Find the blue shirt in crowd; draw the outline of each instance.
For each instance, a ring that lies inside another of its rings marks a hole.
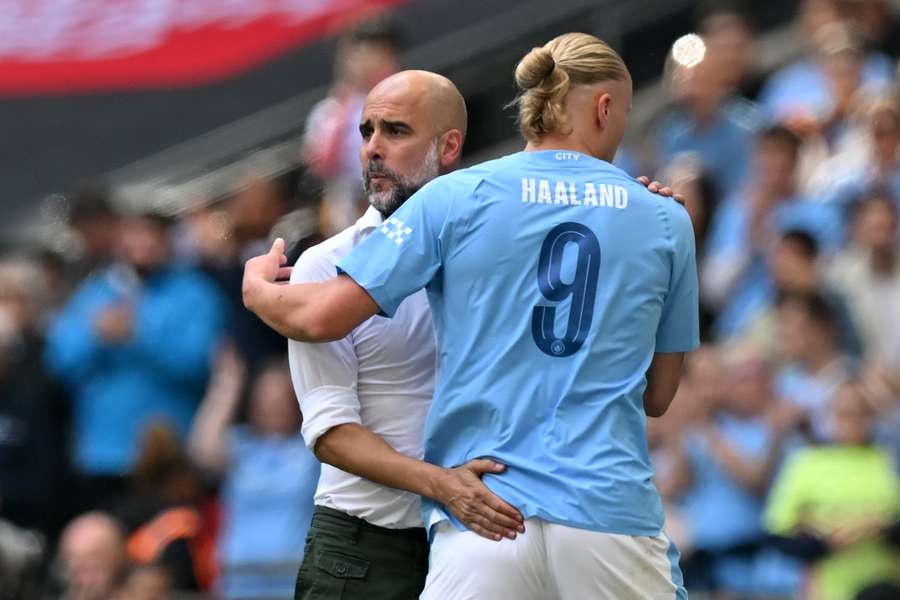
[[[74,464],[80,472],[93,475],[120,475],[126,473],[134,461],[145,424],[152,419],[164,420],[182,435],[187,433],[196,408],[205,391],[212,355],[221,339],[225,317],[223,300],[214,285],[198,272],[174,267],[162,269],[141,281],[122,267],[115,266],[87,279],[75,292],[51,326],[47,342],[46,357],[49,368],[64,381],[73,397]],[[94,324],[101,310],[122,303],[132,306],[134,318],[131,337],[123,343],[107,343],[98,336]]]
[[[320,472],[320,462],[306,446],[300,434],[289,438],[261,437],[245,426],[238,426],[233,429],[229,446],[229,471],[222,491],[223,511],[223,528],[220,538],[219,553],[222,575],[220,589],[227,598],[267,598],[290,597],[293,592],[297,571],[303,558],[304,544],[314,508],[314,496]]]
[[[492,457],[509,467],[503,474],[484,476],[486,485],[525,515],[584,529],[632,535],[659,535],[664,519],[648,455],[643,397],[646,373],[655,352],[686,352],[698,346],[698,290],[692,225],[684,208],[671,199],[652,194],[617,167],[578,152],[542,151],[519,153],[441,177],[427,184],[338,266],[367,290],[386,315],[392,315],[402,299],[424,286],[428,293],[439,341],[438,383],[425,431],[425,460],[448,468],[478,457]],[[449,516],[441,507],[425,502],[426,523],[432,524]]]

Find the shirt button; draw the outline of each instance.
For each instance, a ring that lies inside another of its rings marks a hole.
[[[339,575],[343,575],[346,573],[347,569],[346,565],[342,564],[339,564],[336,569]]]

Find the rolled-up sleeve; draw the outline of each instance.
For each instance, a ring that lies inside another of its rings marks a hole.
[[[357,394],[358,363],[351,335],[335,342],[315,344],[288,340],[288,352],[292,380],[303,418],[301,432],[307,447],[314,449],[318,439],[333,427],[349,423],[361,423],[359,402]],[[325,281],[336,275],[334,264],[320,247],[314,247],[302,255],[293,269],[290,283],[301,283]]]

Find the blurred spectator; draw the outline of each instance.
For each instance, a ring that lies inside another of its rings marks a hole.
[[[47,545],[44,539],[32,531],[19,528],[7,521],[0,519],[0,584],[0,600],[31,600],[39,597],[44,552]]]
[[[363,25],[340,40],[335,61],[335,79],[328,97],[315,106],[307,119],[303,143],[303,160],[313,174],[324,183],[322,231],[328,236],[343,230],[354,223],[365,207],[359,164],[359,121],[365,96],[374,85],[399,69],[400,34],[388,21],[375,21]]]
[[[79,260],[70,268],[74,284],[95,270],[106,267],[112,259],[116,242],[116,228],[118,221],[118,216],[110,204],[110,194],[106,185],[98,181],[87,181],[79,184],[69,198],[69,223],[76,233],[81,246],[81,254]]]
[[[828,409],[834,425],[834,442],[828,445],[809,447],[798,452],[791,458],[777,478],[766,508],[765,521],[768,530],[787,538],[781,544],[807,559],[811,565],[808,597],[823,600],[853,600],[865,586],[883,581],[898,581],[900,573],[897,568],[900,552],[885,543],[885,536],[891,527],[895,528],[900,516],[900,481],[888,455],[870,443],[874,414],[856,385],[842,385]]]
[[[882,190],[900,205],[900,158],[897,153],[900,146],[900,107],[895,99],[883,99],[875,102],[867,111],[860,131],[835,155],[821,163],[814,172],[809,185],[822,191],[822,197],[839,208],[845,216],[849,216],[855,203],[875,190]]]
[[[111,266],[89,277],[76,291],[54,323],[48,337],[46,357],[49,368],[66,383],[74,397],[74,466],[81,477],[75,493],[82,507],[95,507],[111,494],[124,490],[124,476],[133,463],[142,429],[150,418],[167,419],[181,434],[186,432],[206,385],[212,352],[221,338],[224,316],[223,300],[213,284],[200,274],[169,262],[170,241],[165,218],[149,213],[125,216],[117,230],[116,261]]]
[[[268,364],[252,383],[248,425],[232,425],[246,372],[234,350],[229,348],[222,353],[211,385],[198,414],[191,437],[191,450],[197,462],[222,476],[223,528],[219,541],[219,557],[221,578],[217,587],[225,598],[292,598],[296,575],[303,557],[306,532],[310,524],[320,464],[304,443],[300,434],[301,415],[293,390],[286,362],[282,359]]]
[[[169,427],[160,423],[153,423],[146,429],[140,454],[133,471],[133,490],[116,508],[128,530],[127,551],[132,562],[138,565],[156,565],[165,569],[174,588],[180,590],[207,589],[213,578],[215,570],[212,531],[201,509],[203,491],[198,473],[191,464],[184,449]]]
[[[834,289],[820,277],[818,244],[813,236],[802,230],[787,230],[778,240],[768,257],[768,266],[773,282],[776,298],[780,293],[819,294],[828,304],[835,315],[841,351],[855,358],[861,358],[863,349],[861,340],[844,294]],[[779,361],[778,348],[779,332],[774,297],[770,303],[755,314],[742,341],[752,346],[769,360]]]
[[[719,63],[724,83],[728,89],[737,96],[755,97],[759,82],[749,80],[756,77],[750,71],[751,59],[754,42],[753,31],[738,2],[718,1],[707,3],[698,20],[698,30],[706,44],[708,56]]]
[[[702,268],[701,289],[708,302],[721,310],[715,325],[717,335],[728,338],[742,333],[753,317],[773,295],[773,285],[768,271],[766,258],[779,234],[792,228],[811,233],[825,252],[833,252],[839,247],[842,235],[840,223],[834,210],[823,204],[810,202],[797,195],[796,178],[800,140],[783,126],[772,126],[762,131],[757,138],[754,154],[753,171],[746,184],[720,206],[713,223]]]
[[[61,527],[65,509],[56,493],[64,485],[65,473],[67,407],[60,387],[45,369],[42,359],[44,344],[39,322],[49,302],[49,290],[44,274],[36,264],[22,259],[0,260],[0,516],[21,527],[38,529],[50,537],[55,536]]]
[[[171,576],[164,568],[152,565],[143,565],[129,568],[123,577],[122,582],[112,600],[166,600],[170,598],[173,589]]]
[[[840,11],[864,36],[867,47],[889,56],[897,57],[900,53],[900,29],[891,3],[887,0],[839,0]]]
[[[120,524],[108,514],[97,512],[91,512],[79,516],[66,526],[61,538],[60,553],[64,578],[64,592],[62,596],[63,600],[110,600],[113,596],[117,584],[126,564],[124,533]]]
[[[812,45],[812,54],[782,68],[771,76],[761,92],[760,102],[773,120],[792,123],[795,128],[826,130],[845,116],[856,93],[860,90],[875,92],[889,90],[894,74],[893,63],[886,55],[872,52],[866,53],[859,35],[842,20],[837,0],[804,0],[800,10],[800,39]]]
[[[819,295],[785,292],[780,295],[777,304],[777,327],[782,354],[788,363],[779,373],[776,382],[776,389],[779,396],[801,411],[805,432],[815,441],[830,441],[835,433],[835,425],[830,418],[829,402],[836,389],[855,375],[857,364],[841,352],[838,341],[836,316],[826,300]]]
[[[780,455],[782,441],[790,423],[776,416],[771,374],[767,366],[757,358],[747,356],[729,366],[726,375],[730,385],[718,402],[705,403],[697,419],[684,433],[683,440],[687,473],[678,503],[691,531],[693,552],[683,565],[687,585],[692,591],[705,589],[731,597],[765,593],[755,566],[755,559],[762,547],[763,532],[761,526],[763,499],[771,473]]]
[[[867,350],[867,359],[892,371],[900,370],[900,249],[897,205],[891,200],[880,195],[867,198],[858,205],[854,221],[853,245],[838,256],[831,269],[830,279],[836,287],[844,292],[850,301],[850,307],[857,322],[860,326]]]
[[[674,103],[656,128],[656,158],[662,164],[668,163],[679,152],[693,152],[700,158],[704,169],[716,183],[718,193],[725,194],[732,192],[746,178],[753,137],[763,124],[762,114],[751,102],[733,95],[733,82],[727,69],[731,67],[723,60],[728,58],[727,53],[717,57],[707,47],[703,59],[697,64],[686,62],[675,53],[669,58],[669,83]]]

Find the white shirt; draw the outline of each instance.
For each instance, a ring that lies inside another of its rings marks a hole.
[[[302,436],[311,450],[320,436],[339,424],[357,423],[380,436],[397,451],[417,459],[423,458],[423,434],[426,415],[434,392],[436,359],[436,345],[430,309],[423,289],[402,302],[393,320],[376,315],[360,325],[345,338],[336,342],[312,344],[290,340],[288,346],[292,379],[303,415]],[[316,504],[341,511],[386,528],[423,527],[419,495],[376,484],[323,463],[315,499]],[[305,252],[297,261],[291,277],[291,283],[326,281],[336,275],[336,264],[383,222],[380,213],[371,206],[355,225]]]

